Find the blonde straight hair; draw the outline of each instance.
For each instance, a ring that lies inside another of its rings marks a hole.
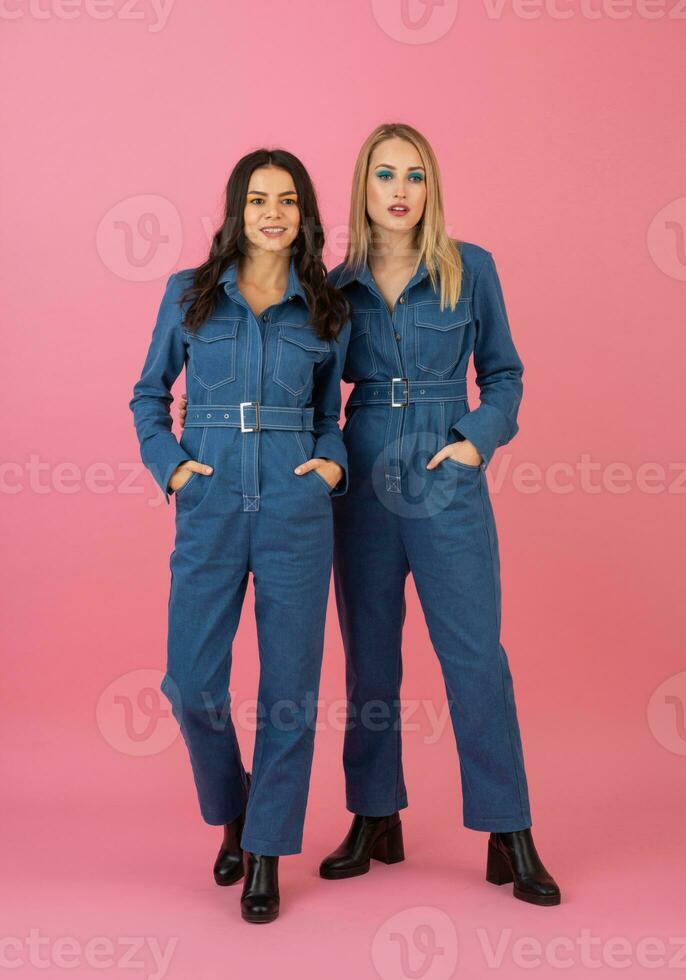
[[[454,308],[459,297],[462,283],[462,261],[457,245],[448,235],[446,230],[440,174],[437,159],[427,139],[413,127],[399,123],[381,124],[368,136],[360,149],[354,169],[350,211],[350,238],[345,260],[346,266],[359,269],[367,264],[371,239],[371,228],[367,213],[367,198],[366,189],[370,158],[376,146],[387,139],[396,137],[406,140],[416,148],[425,169],[427,195],[424,215],[416,227],[415,247],[418,253],[413,275],[424,259],[433,289],[440,292],[440,309]]]

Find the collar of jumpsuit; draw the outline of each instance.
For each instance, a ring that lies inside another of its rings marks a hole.
[[[344,266],[341,270],[335,283],[336,288],[343,288],[355,279],[368,287],[372,287],[375,283],[368,262],[363,265],[356,267],[348,266]],[[424,278],[428,275],[428,269],[424,260],[422,259],[419,264],[418,268],[402,291],[403,293],[412,286]]]
[[[291,256],[289,266],[289,273],[287,286],[282,301],[286,299],[290,300],[293,296],[298,295],[307,303],[307,299],[306,294],[297,273],[294,256]],[[237,279],[238,260],[233,260],[219,277],[218,283],[223,285],[227,294],[239,291]]]

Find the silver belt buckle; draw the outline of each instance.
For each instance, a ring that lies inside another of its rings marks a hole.
[[[251,402],[250,401],[240,403],[239,407],[240,413],[240,428],[242,433],[260,431],[261,427],[260,422],[260,409],[259,402]],[[245,418],[244,414],[245,408],[254,407],[256,416],[256,423],[255,427],[247,427],[245,424]]]
[[[396,378],[391,379],[391,407],[405,407],[409,405],[409,379],[405,378]],[[404,384],[403,400],[399,402],[395,400],[395,384],[400,383]]]

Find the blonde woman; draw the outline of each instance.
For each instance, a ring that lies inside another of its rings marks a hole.
[[[532,837],[529,799],[511,675],[500,637],[501,607],[498,542],[485,471],[494,451],[516,435],[524,369],[513,342],[493,255],[477,245],[452,240],[446,232],[438,164],[427,139],[408,125],[381,125],[363,143],[353,177],[350,245],[344,262],[330,273],[330,283],[344,293],[352,308],[352,327],[343,378],[355,385],[346,407],[345,442],[349,456],[349,492],[334,501],[336,595],[346,655],[349,714],[344,749],[347,807],[355,815],[345,841],[320,864],[322,877],[340,879],[368,872],[371,857],[390,863],[404,859],[400,810],[408,805],[402,767],[400,725],[401,637],[405,611],[404,582],[411,571],[445,682],[461,768],[464,825],[489,833],[486,880],[498,884],[514,882],[515,897],[539,905],[559,905],[560,890],[539,859]],[[481,404],[469,409],[465,374],[473,354]]]

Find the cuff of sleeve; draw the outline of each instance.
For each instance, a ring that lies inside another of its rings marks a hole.
[[[326,433],[316,439],[312,457],[327,458],[337,463],[343,468],[344,474],[337,485],[331,490],[331,496],[340,496],[346,493],[348,488],[348,465],[346,448],[341,437],[333,433]]]
[[[498,446],[505,443],[515,435],[518,430],[517,423],[513,427],[499,410],[490,405],[481,405],[465,415],[451,426],[451,431],[459,434],[474,444],[482,457],[484,464],[487,466]]]
[[[181,447],[175,438],[171,436],[173,441],[164,446],[164,453],[159,453],[159,446],[154,460],[147,461],[147,465],[156,482],[161,489],[169,506],[170,500],[170,494],[175,491],[169,489],[169,481],[175,469],[183,462],[192,458]]]

